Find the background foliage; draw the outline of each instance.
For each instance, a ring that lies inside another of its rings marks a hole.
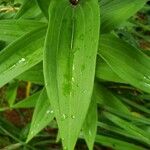
[[[138,0],[101,0],[98,5],[99,9],[96,8],[95,1],[89,0],[95,19],[98,17],[95,10],[100,10],[100,20],[101,24],[96,64],[95,82],[92,96],[90,100],[87,91],[93,87],[89,82],[92,77],[92,69],[95,70],[94,59],[94,45],[92,48],[93,59],[85,60],[90,53],[89,48],[82,51],[83,40],[86,45],[90,47],[94,40],[98,40],[97,31],[94,33],[93,41],[88,39],[92,34],[87,34],[80,37],[81,43],[77,43],[79,54],[76,58],[76,74],[75,78],[79,79],[78,83],[80,88],[76,93],[79,97],[83,94],[85,102],[81,103],[81,100],[76,97],[71,99],[74,103],[70,103],[72,109],[77,113],[70,115],[71,119],[67,119],[66,112],[61,115],[55,113],[58,107],[53,103],[54,99],[47,94],[45,87],[51,90],[56,87],[44,81],[46,79],[49,83],[49,74],[54,75],[53,72],[49,72],[44,64],[44,72],[48,73],[47,76],[43,75],[43,51],[49,50],[53,46],[55,47],[57,43],[56,37],[50,32],[52,25],[56,35],[57,35],[60,23],[54,20],[55,10],[58,10],[56,14],[60,21],[63,10],[66,4],[51,3],[49,11],[49,1],[45,0],[23,0],[0,0],[0,88],[0,148],[3,150],[12,149],[26,150],[39,149],[67,149],[71,150],[75,146],[76,150],[87,149],[92,149],[99,150],[103,149],[126,150],[146,150],[150,149],[150,73],[150,52],[150,1]],[[58,45],[65,48],[63,55],[63,62],[57,60],[56,64],[50,52],[50,57],[46,58],[48,53],[44,54],[44,62],[52,65],[60,66],[60,76],[56,76],[60,83],[64,80],[61,74],[65,72],[65,62],[72,56],[67,56],[67,44],[66,39],[70,34],[71,28],[64,28],[71,25],[66,25],[64,20],[63,25],[64,26],[61,37],[62,43]],[[91,25],[90,11],[85,10],[86,18],[79,20],[88,25],[94,27],[92,30],[97,30],[95,26],[100,24],[96,21]],[[82,75],[80,79],[79,70],[80,66],[83,71],[87,69],[89,73],[85,72],[84,76],[89,75],[89,79],[85,80]],[[60,108],[67,112],[67,106],[62,103]],[[70,16],[65,15],[65,19],[69,21]],[[78,33],[74,40],[78,42]],[[60,11],[56,6],[60,4]],[[81,32],[81,25],[77,33]],[[69,90],[69,84],[65,89]],[[53,36],[53,41],[49,44],[51,40]],[[85,65],[81,65],[82,60]]]

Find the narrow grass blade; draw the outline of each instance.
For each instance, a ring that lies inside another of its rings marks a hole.
[[[113,149],[122,150],[143,150],[143,148],[139,146],[137,146],[131,143],[119,140],[106,136],[101,135],[97,135],[96,138],[96,142],[103,145],[103,146],[107,146],[113,148]]]
[[[119,112],[117,113],[122,112],[123,112],[127,114],[130,114],[130,112],[128,108],[125,104],[121,102],[121,100],[114,95],[112,94],[114,93],[112,93],[103,86],[97,83],[96,82],[94,89],[96,99],[98,103],[104,106],[109,106],[109,107],[117,110]]]
[[[83,135],[85,139],[88,146],[89,150],[93,150],[94,143],[96,135],[97,129],[97,121],[98,119],[97,112],[98,114],[97,109],[97,103],[95,98],[94,95],[93,95],[90,106],[89,107],[89,108],[86,118],[84,122],[82,132],[83,130]]]
[[[149,146],[150,144],[150,135],[148,133],[134,125],[134,124],[131,123],[133,122],[128,122],[110,113],[106,112],[104,112],[104,116],[105,115],[107,119],[111,120],[111,121],[125,130],[128,130],[126,131],[131,133],[130,134],[138,137],[142,139],[140,140],[148,144]]]
[[[30,130],[28,135],[27,142],[28,142],[39,132],[44,128],[53,120],[54,116],[54,112],[51,108],[49,98],[48,100],[47,94],[45,89],[43,89],[36,104],[34,112],[32,119]]]
[[[44,41],[45,29],[46,28],[40,28],[26,34],[8,46],[3,50],[0,53],[0,87],[1,87],[5,84],[25,71],[29,69],[40,62],[43,58],[43,54],[42,50]]]
[[[7,90],[6,94],[6,98],[10,107],[14,104],[16,97],[17,93],[18,83],[17,81],[14,81],[10,82],[8,87]]]

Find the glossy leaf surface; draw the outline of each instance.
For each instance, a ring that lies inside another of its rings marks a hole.
[[[71,150],[74,148],[77,139],[81,128],[87,113],[91,98],[93,88],[95,71],[95,67],[97,51],[99,37],[100,17],[99,8],[97,0],[89,0],[81,1],[75,6],[70,3],[70,2],[65,0],[59,1],[52,0],[50,5],[49,14],[49,27],[47,33],[44,56],[44,71],[46,88],[48,93],[49,98],[57,120],[60,131],[60,135],[64,148]]]

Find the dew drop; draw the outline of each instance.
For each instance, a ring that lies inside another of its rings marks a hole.
[[[64,150],[67,150],[67,147],[64,147]]]
[[[148,83],[144,83],[144,86],[150,88],[150,84]]]
[[[47,110],[47,112],[45,113],[49,114],[53,114],[55,112],[52,110]]]
[[[52,114],[55,112],[52,110],[49,112]]]
[[[35,134],[33,133],[35,132],[31,131],[31,135]]]
[[[65,115],[64,113],[62,116],[62,119],[60,120],[64,121],[67,117],[66,113]]]
[[[75,80],[73,76],[72,78],[72,82],[76,81]]]
[[[75,66],[73,64],[72,70],[73,68],[73,72],[75,70]]]
[[[89,130],[88,134],[89,132],[89,136],[92,136],[92,134],[90,130]]]
[[[10,67],[10,70],[16,67],[15,63],[14,65]]]
[[[87,90],[83,90],[84,95],[86,92],[87,94]]]
[[[75,119],[75,116],[73,115],[70,117],[73,119]]]
[[[26,61],[25,58],[21,58],[18,62],[20,65],[20,63],[24,63]]]

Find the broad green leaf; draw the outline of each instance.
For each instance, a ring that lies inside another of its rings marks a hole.
[[[89,109],[85,120],[83,125],[83,129],[82,129],[84,137],[88,146],[89,150],[93,150],[93,147],[96,135],[97,129],[97,121],[98,119],[97,112],[98,114],[97,109],[97,104],[96,100],[94,96],[94,93],[93,95],[90,106],[89,105]]]
[[[17,79],[19,79],[25,81],[30,81],[37,84],[44,84],[43,68],[43,65],[40,61],[40,63],[36,65],[30,69],[18,76]]]
[[[96,78],[97,78],[101,81],[109,81],[114,82],[125,83],[125,81],[120,78],[116,73],[114,73],[110,67],[105,61],[98,59],[97,61],[96,74]],[[40,63],[38,64],[25,72],[18,76],[17,79],[23,80],[26,81],[30,81],[34,83],[40,84],[44,84],[43,69],[43,65],[44,64]]]
[[[124,42],[116,37],[112,35],[103,35],[100,40],[101,42],[100,44],[98,53],[106,62],[112,69],[116,74],[126,82],[146,92],[150,93],[150,58],[144,54],[144,53],[137,49]]]
[[[35,107],[36,104],[38,99],[41,92],[40,90],[39,92],[37,92],[34,94],[28,97],[23,100],[20,101],[12,106],[12,108],[16,108],[14,109],[19,108],[31,108]]]
[[[107,0],[102,0],[101,3],[101,32],[109,32],[115,28],[117,28],[119,26],[132,16],[139,10],[143,7],[146,2],[146,0],[111,0],[105,1]]]
[[[39,132],[44,128],[53,120],[54,116],[54,112],[50,105],[50,102],[47,96],[47,93],[45,89],[43,89],[36,104],[34,112],[32,119],[30,130],[28,135],[27,142],[28,142]]]
[[[63,0],[60,1],[52,0],[51,1],[49,12],[49,24],[46,41],[44,55],[44,70],[45,82],[48,95],[57,120],[64,149],[72,150],[74,147],[81,128],[86,116],[91,99],[94,81],[95,68],[97,49],[99,37],[100,17],[99,7],[97,0],[89,0],[81,1],[74,7],[69,1]]]
[[[130,132],[130,134],[138,137],[142,139],[140,140],[148,144],[149,146],[150,144],[150,135],[146,132],[133,124],[132,122],[128,122],[110,113],[106,112],[104,112],[104,114],[106,117],[106,118],[110,120],[114,123],[122,128],[128,132]]]
[[[26,33],[31,31],[37,28],[39,28],[45,26],[45,23],[40,22],[36,21],[24,20],[20,19],[22,20],[18,20],[12,19],[14,20],[0,20],[0,40],[5,41],[8,43],[9,43],[15,40],[19,37],[25,34]]]
[[[42,50],[43,46],[45,32],[45,28],[40,28],[26,34],[11,44],[6,47],[5,49],[0,52],[0,87],[1,87],[8,82],[19,75],[25,71],[29,69],[40,62],[43,58],[43,54]]]
[[[37,0],[37,2],[42,11],[46,17],[47,18],[49,18],[48,11],[48,10],[50,3],[51,0]]]
[[[16,97],[17,93],[18,83],[17,81],[12,81],[11,83],[10,81],[8,88],[7,89],[6,98],[10,107],[14,104]]]
[[[112,108],[117,109],[118,112],[130,113],[130,112],[127,106],[121,102],[121,100],[108,90],[103,86],[97,83],[95,83],[94,91],[97,102],[101,105],[108,106]]]
[[[116,150],[143,150],[143,148],[139,146],[137,146],[128,142],[127,142],[120,140],[115,139],[110,137],[101,135],[97,135],[96,138],[96,142],[103,145],[103,146],[107,146],[112,148]]]

